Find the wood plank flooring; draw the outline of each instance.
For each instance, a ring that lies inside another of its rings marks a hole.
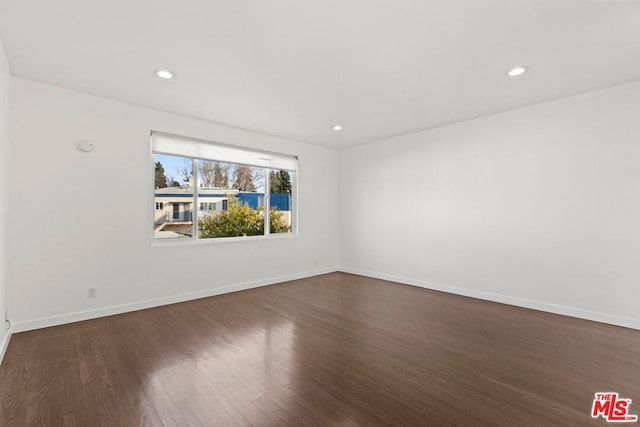
[[[308,279],[152,309],[13,335],[0,372],[0,426],[359,426],[574,426],[609,425],[603,420],[589,417],[594,392],[615,391],[632,400],[631,413],[640,415],[640,331],[636,331],[416,288],[343,273],[334,273]]]

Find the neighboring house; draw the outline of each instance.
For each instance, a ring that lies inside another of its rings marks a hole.
[[[155,204],[154,227],[156,238],[172,238],[192,235],[193,215],[194,211],[193,202],[193,188],[186,186],[182,187],[170,187],[155,189]],[[208,214],[213,214],[227,210],[229,195],[233,196],[242,203],[248,205],[253,209],[258,209],[264,206],[264,193],[242,192],[237,190],[199,187],[198,194],[197,218],[200,218]],[[291,210],[291,195],[282,193],[271,194],[271,207],[287,213]]]

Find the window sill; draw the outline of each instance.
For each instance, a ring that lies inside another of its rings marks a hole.
[[[236,237],[217,238],[207,239],[193,239],[189,238],[175,239],[158,239],[150,242],[150,247],[164,247],[181,246],[200,245],[215,244],[235,242],[254,241],[267,241],[285,239],[292,239],[297,237],[297,233],[283,233],[279,234],[271,234],[268,236],[258,236]]]

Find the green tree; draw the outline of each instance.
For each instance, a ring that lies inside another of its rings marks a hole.
[[[228,197],[228,210],[206,215],[198,221],[199,238],[233,237],[263,235],[264,233],[264,219],[263,212],[258,210],[253,209],[248,205],[242,203],[229,194]],[[291,227],[285,221],[283,217],[283,213],[271,208],[270,213],[270,233],[285,233],[290,231]]]
[[[278,170],[280,171],[270,171],[269,175],[270,189],[270,193],[284,193],[291,194],[292,185],[291,184],[291,179],[290,175],[288,171]]]
[[[155,188],[163,188],[167,187],[167,179],[163,165],[159,161],[155,161]]]

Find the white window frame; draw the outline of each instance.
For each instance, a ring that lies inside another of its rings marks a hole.
[[[154,233],[155,229],[153,220],[155,209],[150,214],[150,240],[151,246],[175,246],[227,242],[250,241],[272,239],[293,238],[298,236],[298,156],[267,151],[226,144],[197,138],[182,136],[160,131],[150,131],[150,178],[152,191],[149,196],[154,199],[148,206],[155,206],[155,154],[160,154],[188,158],[192,160],[194,182],[197,183],[198,169],[198,160],[209,160],[264,169],[264,234],[256,236],[226,237],[198,239],[198,227],[197,214],[199,210],[198,187],[194,183],[192,217],[193,229],[192,238],[156,239]],[[270,177],[268,172],[272,170],[286,170],[291,172],[291,232],[270,234]],[[165,143],[161,150],[154,149],[154,141],[157,137],[162,138]],[[235,155],[246,155],[244,162],[229,160]],[[182,142],[187,148],[182,150],[177,146]],[[214,155],[216,149],[220,149],[222,156]],[[188,152],[202,156],[193,158]],[[271,166],[272,161],[276,167]]]

